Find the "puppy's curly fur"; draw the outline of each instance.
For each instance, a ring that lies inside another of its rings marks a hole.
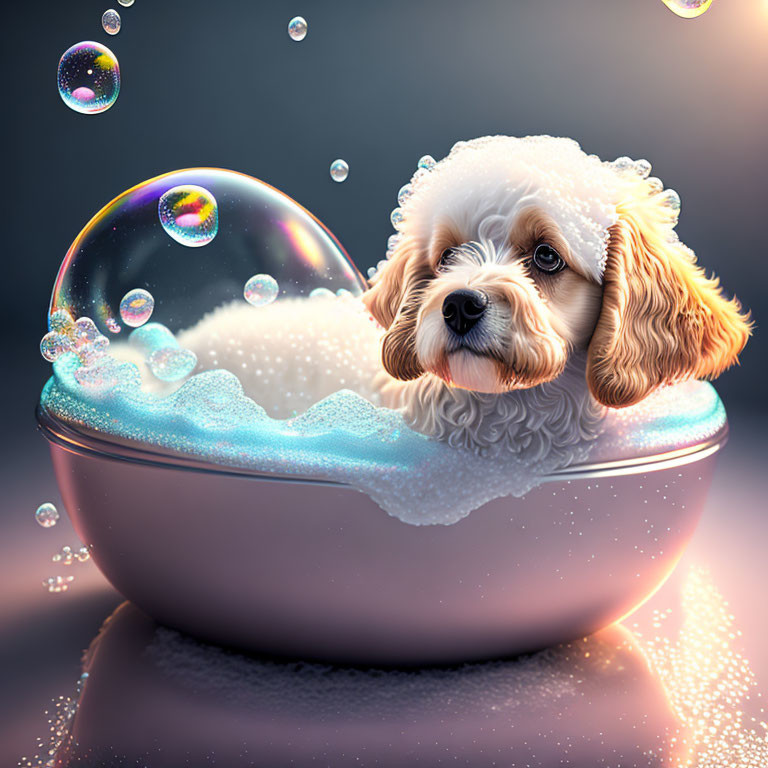
[[[618,408],[633,405],[660,386],[691,377],[715,377],[736,361],[750,334],[750,323],[736,300],[723,297],[718,281],[705,275],[692,252],[675,236],[676,195],[662,190],[657,179],[646,179],[648,164],[625,160],[608,163],[584,154],[572,139],[488,137],[464,143],[427,174],[418,178],[404,207],[398,247],[363,298],[367,308],[384,328],[382,363],[391,378],[382,386],[386,402],[403,409],[412,426],[452,443],[481,450],[497,448],[538,453],[563,449],[595,434],[603,406]],[[480,322],[464,335],[450,330],[441,310],[447,297],[459,289],[481,294],[487,304]],[[565,266],[552,275],[535,267],[534,253],[544,244],[555,251]]]

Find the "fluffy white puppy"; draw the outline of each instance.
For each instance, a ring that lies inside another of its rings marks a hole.
[[[717,280],[706,277],[692,253],[674,234],[680,198],[651,177],[649,163],[622,158],[609,164],[583,152],[573,140],[543,136],[522,138],[496,136],[461,143],[431,169],[429,159],[401,193],[401,207],[392,218],[400,232],[395,250],[373,279],[363,301],[384,329],[382,363],[393,380],[383,385],[386,401],[403,409],[413,427],[456,444],[486,450],[499,447],[542,454],[567,448],[594,433],[603,406],[620,407],[635,404],[659,386],[689,377],[715,376],[735,362],[749,335],[749,324],[736,301],[723,298]]]

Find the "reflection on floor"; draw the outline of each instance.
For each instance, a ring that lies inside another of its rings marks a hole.
[[[55,702],[50,743],[39,743],[41,754],[20,766],[113,766],[144,765],[159,768],[215,762],[227,766],[406,766],[448,763],[473,766],[696,766],[768,766],[768,728],[748,663],[732,647],[737,634],[725,603],[706,574],[693,569],[685,581],[680,609],[655,610],[648,626],[613,626],[589,638],[518,659],[423,670],[362,670],[252,658],[205,644],[158,625],[127,602],[118,608],[89,647],[75,696]]]

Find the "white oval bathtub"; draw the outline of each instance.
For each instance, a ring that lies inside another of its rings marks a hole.
[[[280,656],[369,665],[435,664],[509,656],[585,636],[625,616],[659,587],[674,567],[694,529],[706,497],[716,451],[726,442],[727,426],[707,440],[678,451],[629,460],[571,467],[551,476],[522,498],[496,498],[453,525],[411,526],[387,514],[365,494],[347,486],[325,482],[288,480],[202,464],[87,437],[41,409],[38,423],[49,441],[64,505],[81,540],[91,548],[94,561],[117,590],[158,621],[213,642]]]

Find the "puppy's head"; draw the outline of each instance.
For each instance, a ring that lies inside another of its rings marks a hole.
[[[735,361],[749,334],[749,325],[736,302],[722,298],[717,281],[706,278],[690,251],[678,241],[673,231],[679,201],[655,179],[645,179],[648,164],[622,159],[610,164],[585,154],[569,139],[490,137],[463,144],[428,172],[418,173],[404,193],[397,246],[363,298],[372,314],[387,329],[383,344],[383,364],[392,377],[407,381],[429,372],[456,386],[475,391],[498,392],[531,387],[557,378],[575,351],[587,352],[587,381],[597,401],[615,407],[634,404],[659,385],[690,376],[715,376]]]

